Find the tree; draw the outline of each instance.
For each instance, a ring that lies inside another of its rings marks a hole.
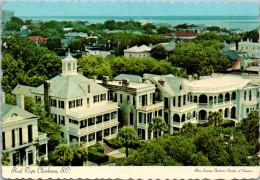
[[[54,165],[57,166],[66,166],[70,165],[73,159],[74,153],[73,154],[73,149],[69,146],[65,144],[61,144],[57,146],[54,151],[52,155],[52,160]]]
[[[215,112],[210,112],[208,118],[208,123],[213,126],[215,127],[220,125],[223,121],[223,119],[219,111],[213,111]]]
[[[171,32],[171,29],[166,26],[161,26],[157,29],[157,33],[160,34],[165,34]]]
[[[84,161],[87,161],[88,157],[88,148],[83,146],[82,142],[80,143],[76,142],[73,146],[72,144],[73,153],[74,151],[74,156],[72,161],[72,165],[75,166],[82,166]]]
[[[165,120],[160,116],[156,116],[158,117],[155,117],[151,120],[153,121],[149,123],[148,129],[156,135],[156,137],[159,137],[159,134],[161,134],[162,137],[162,134],[160,133],[165,132],[166,132],[168,128],[166,122],[165,124]]]
[[[251,38],[253,42],[258,42],[259,38],[259,36],[258,29],[256,29],[246,32],[243,38],[243,40],[247,40],[249,38],[250,40]]]
[[[10,159],[8,159],[8,157],[9,153],[7,152],[3,153],[2,156],[1,161],[3,166],[8,166],[10,161]]]
[[[133,128],[128,126],[125,126],[121,128],[118,133],[117,136],[119,143],[126,148],[126,158],[128,155],[128,148],[133,146],[137,143],[138,137],[138,136],[136,132]]]
[[[46,44],[46,46],[49,50],[57,52],[56,51],[57,49],[62,48],[62,46],[61,39],[59,38],[48,38]]]
[[[153,58],[163,60],[161,59],[166,59],[168,55],[168,51],[161,45],[158,45],[152,48],[150,53]]]
[[[31,25],[32,23],[32,19],[28,19],[26,20],[25,20],[24,24],[27,25]]]
[[[23,20],[17,17],[13,16],[14,17],[11,17],[10,21],[9,21],[5,24],[5,28],[3,29],[7,30],[20,31],[20,29],[24,23]]]
[[[108,20],[104,22],[105,29],[106,28],[110,30],[114,30],[117,29],[117,23],[113,20]]]

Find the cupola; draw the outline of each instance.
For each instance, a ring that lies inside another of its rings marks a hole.
[[[63,76],[72,75],[77,75],[77,59],[73,58],[69,50],[67,57],[63,59],[62,60],[62,74]]]

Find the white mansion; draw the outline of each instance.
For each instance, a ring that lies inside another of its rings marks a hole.
[[[22,165],[28,166],[29,165],[36,165],[37,161],[42,158],[47,159],[48,157],[48,150],[47,145],[48,139],[44,133],[38,132],[38,117],[35,115],[25,110],[24,109],[24,95],[17,95],[17,106],[5,103],[5,95],[3,92],[2,97],[3,104],[2,105],[2,153],[6,155],[8,160],[10,160],[9,165],[13,166]]]
[[[31,91],[32,95],[36,97],[39,100],[44,100],[45,108],[52,116],[55,122],[61,125],[61,136],[67,140],[67,144],[71,143],[74,138],[77,142],[82,142],[87,146],[94,144],[98,141],[103,141],[103,138],[109,139],[115,137],[118,131],[118,107],[117,103],[108,101],[108,90],[102,86],[87,78],[77,72],[77,60],[72,57],[70,52],[67,57],[62,60],[62,74],[60,74],[46,82],[42,85]]]

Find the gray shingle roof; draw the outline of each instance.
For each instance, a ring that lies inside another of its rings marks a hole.
[[[29,86],[27,86],[18,84],[13,90],[11,93],[15,95],[20,94],[26,96],[31,96],[31,91],[37,88]]]
[[[14,121],[24,119],[37,118],[37,116],[25,110],[20,108],[17,106],[5,103],[3,103],[2,106],[2,120],[3,124],[13,120]],[[15,113],[17,114],[19,118],[11,118],[12,114],[13,114]]]
[[[142,77],[141,77],[137,75],[125,74],[121,74],[117,76],[113,79],[118,80],[129,79],[130,82],[134,82],[141,83],[142,81]]]
[[[87,95],[86,94],[86,93],[82,88],[80,85],[80,82],[85,82],[90,84],[91,89],[91,93],[96,94],[94,93],[99,93],[103,92],[107,90],[106,88],[96,83],[91,79],[89,79],[82,75],[81,74],[64,76],[60,74],[50,80],[50,96],[58,97],[63,98],[75,98],[83,96]],[[37,87],[37,89],[33,91],[32,92],[40,94],[44,94],[44,90],[43,83],[41,86]]]

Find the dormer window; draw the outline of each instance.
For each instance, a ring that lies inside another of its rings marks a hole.
[[[16,113],[14,113],[10,116],[13,118],[18,116],[18,114]]]

